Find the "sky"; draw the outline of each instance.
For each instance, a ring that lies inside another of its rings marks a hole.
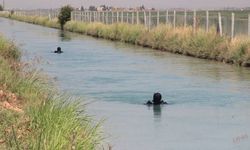
[[[207,9],[231,7],[250,7],[250,0],[4,0],[5,2],[5,8],[10,9],[16,8],[25,9],[49,8],[58,8],[64,5],[69,4],[75,7],[79,7],[82,5],[86,8],[87,8],[91,5],[98,6],[104,4],[109,6],[122,7],[134,7],[138,6],[143,5],[148,8],[164,9],[175,8],[191,8],[196,9],[200,8],[203,9]],[[3,0],[0,0],[1,4]]]

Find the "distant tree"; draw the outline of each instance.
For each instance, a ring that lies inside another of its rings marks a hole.
[[[15,13],[14,10],[11,10],[10,14],[13,15]]]
[[[84,7],[82,5],[80,9],[82,11],[84,11]]]
[[[140,10],[145,10],[145,8],[143,4],[141,7],[140,5]]]
[[[94,6],[89,6],[89,11],[96,11],[98,9]]]
[[[59,17],[58,15],[58,20],[60,24],[62,31],[64,28],[64,24],[65,26],[66,22],[70,21],[71,17],[71,12],[73,11],[73,7],[69,6],[71,5],[65,5],[67,6],[63,6],[60,10]]]
[[[4,9],[2,5],[0,5],[0,11],[3,11]]]
[[[11,18],[11,17],[14,13],[14,9],[13,11],[12,9],[8,17]]]

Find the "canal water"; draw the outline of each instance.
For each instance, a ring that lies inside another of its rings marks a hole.
[[[114,150],[196,150],[200,149],[205,150],[248,150],[250,145],[250,69],[233,66],[212,61],[198,59],[154,50],[117,42],[113,42],[67,32],[62,32],[58,30],[0,18],[0,33],[16,42],[20,46],[23,51],[23,61],[32,61],[33,58],[41,60],[42,64],[37,66],[46,72],[55,82],[62,93],[66,92],[76,96],[84,97],[85,101],[90,102],[87,108],[88,113],[98,120],[105,119],[103,126],[107,139],[104,141],[111,144]],[[170,105],[149,107],[142,104],[148,100],[151,100],[154,92],[160,92]],[[59,54],[52,53],[59,45],[65,53]]]

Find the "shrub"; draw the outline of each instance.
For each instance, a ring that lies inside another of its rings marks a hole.
[[[72,10],[73,12],[73,8],[69,5],[65,5],[67,6],[63,6],[60,10],[59,17],[58,15],[58,20],[60,24],[62,31],[64,27],[64,26],[66,23],[66,22],[70,21],[71,15]]]
[[[0,11],[3,11],[4,9],[2,5],[0,5]]]

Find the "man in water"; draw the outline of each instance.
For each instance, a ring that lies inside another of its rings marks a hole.
[[[153,101],[149,101],[145,104],[148,105],[157,105],[164,104],[168,104],[168,103],[162,100],[162,97],[160,93],[154,93],[153,97]]]
[[[61,51],[61,47],[57,47],[57,50],[53,52],[55,53],[59,53],[58,54],[63,53],[63,51]]]

